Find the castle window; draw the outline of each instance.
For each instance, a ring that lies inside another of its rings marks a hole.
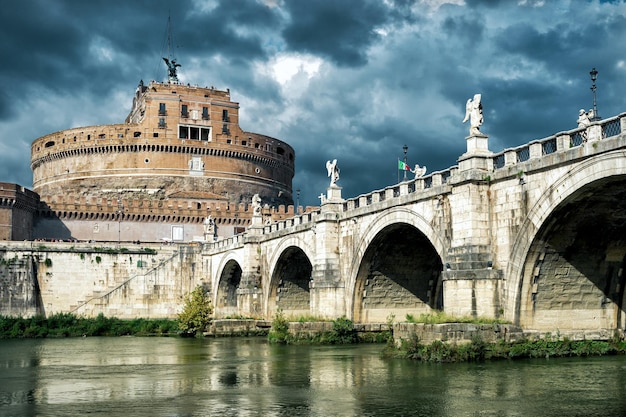
[[[211,141],[211,132],[210,128],[201,128],[200,131],[201,135],[200,139],[203,141]]]
[[[166,126],[165,119],[163,118],[159,118],[159,122],[158,127],[161,128],[165,128]]]
[[[54,141],[50,141],[45,143],[45,147],[47,148],[51,147],[55,145],[55,142]]]
[[[257,143],[255,143],[255,149],[258,149],[259,148],[259,144]]]
[[[199,128],[195,127],[191,127],[190,130],[190,139],[199,140]]]
[[[281,147],[279,147],[276,149],[276,153],[279,155],[283,155],[285,154],[285,150]]]
[[[87,140],[89,141],[91,136],[89,133],[87,136]]]
[[[189,127],[185,126],[179,126],[179,138],[182,139],[187,139],[189,136]]]
[[[157,113],[161,116],[165,116],[166,114],[166,104],[164,103],[159,103],[159,113]]]
[[[101,139],[105,139],[106,138],[106,134],[102,133],[101,135],[100,133],[98,137]]]
[[[223,124],[222,131],[222,133],[228,135],[230,134],[227,124]]]
[[[208,107],[203,107],[202,110],[202,119],[205,120],[209,120],[209,116]]]
[[[243,140],[241,143],[242,146],[246,146],[247,145],[247,141]]]
[[[181,116],[185,118],[188,118],[189,116],[188,109],[188,105],[184,105],[183,103],[181,110]]]
[[[231,144],[232,143],[231,139],[227,139],[227,144]]]
[[[225,108],[222,112],[222,120],[225,122],[230,122],[229,116],[228,114],[228,110],[226,109]]]
[[[153,134],[153,138],[158,138],[159,136],[158,132],[154,132]]]
[[[136,138],[141,137],[141,133],[140,131],[136,131],[132,134],[134,135],[132,136]]]

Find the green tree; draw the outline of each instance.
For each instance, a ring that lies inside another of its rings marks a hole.
[[[183,334],[200,336],[210,323],[213,309],[209,296],[203,286],[198,286],[186,297],[183,309],[178,315],[178,323],[179,329]]]

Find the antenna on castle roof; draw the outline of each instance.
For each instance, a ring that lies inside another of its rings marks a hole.
[[[176,63],[176,60],[172,52],[172,45],[171,20],[171,16],[168,15],[167,33],[168,53],[168,57],[162,57],[168,68],[168,81],[171,83],[178,83],[177,68],[181,66],[180,64]]]

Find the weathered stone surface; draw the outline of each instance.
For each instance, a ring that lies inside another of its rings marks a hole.
[[[55,248],[45,253],[52,265],[37,260],[32,277],[38,281],[44,311],[78,311],[74,306],[91,315],[101,311],[131,317],[138,314],[173,316],[184,293],[201,283],[206,284],[217,307],[216,314],[272,319],[278,309],[287,308],[291,316],[310,315],[332,318],[344,316],[359,323],[383,323],[440,309],[451,315],[504,318],[528,331],[580,334],[603,334],[626,328],[624,289],[626,284],[626,183],[625,132],[591,143],[573,144],[577,131],[539,141],[543,154],[523,147],[493,156],[493,171],[455,168],[343,201],[326,202],[320,209],[285,220],[256,226],[247,233],[209,244],[164,246],[145,259],[156,267],[145,273],[130,265],[130,254],[101,254],[101,267],[80,266],[78,254],[68,254],[69,243],[50,244]],[[7,244],[5,259],[42,256],[32,242]],[[622,126],[625,115],[600,123]],[[564,147],[564,135],[568,137],[572,146]],[[455,339],[458,329],[446,336]]]

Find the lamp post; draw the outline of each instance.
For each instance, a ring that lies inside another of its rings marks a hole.
[[[591,89],[593,94],[593,117],[590,119],[593,121],[600,120],[600,116],[599,116],[597,111],[596,90],[596,83],[598,72],[594,66],[590,72],[590,76],[592,81],[592,85]]]
[[[407,156],[408,146],[405,144],[403,147],[404,157],[403,162],[404,160],[405,167],[407,163]],[[407,179],[406,173],[406,169],[404,169],[403,172],[403,181],[406,181]]]

